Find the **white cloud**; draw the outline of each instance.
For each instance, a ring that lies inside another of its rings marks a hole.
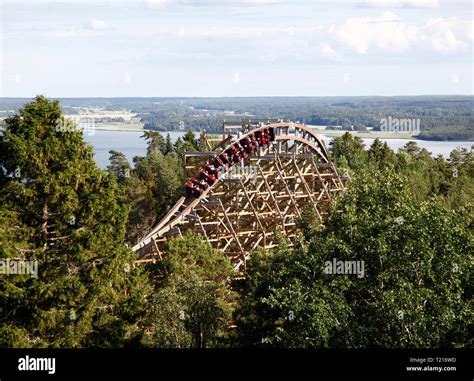
[[[144,2],[147,6],[156,8],[163,7],[167,5],[168,5],[168,0],[144,0]]]
[[[403,7],[426,8],[434,8],[438,6],[438,0],[365,0],[364,4],[371,6],[378,7],[384,7],[388,8],[390,7],[394,8]]]
[[[350,18],[345,21],[340,27],[333,28],[334,34],[337,39],[360,54],[365,54],[371,46],[375,46],[381,49],[400,52],[405,51],[409,48],[412,42],[416,41],[419,37],[417,28],[403,23],[397,15],[391,12],[384,12],[380,17]]]
[[[325,58],[331,59],[335,59],[337,58],[337,54],[335,50],[329,44],[325,43],[321,43],[319,46],[319,53]]]
[[[333,26],[327,30],[334,38],[359,54],[366,54],[371,48],[375,48],[386,51],[399,52],[405,52],[414,47],[420,47],[440,53],[456,53],[465,50],[467,43],[463,41],[472,39],[472,21],[462,20],[455,18],[448,19],[444,18],[432,18],[422,25],[413,25],[403,21],[399,16],[391,12],[385,12],[379,17],[349,18],[339,26]]]
[[[278,3],[281,1],[279,0],[242,0],[243,3],[261,4],[273,4]]]
[[[275,34],[282,31],[278,28],[270,27],[250,27],[230,26],[225,27],[197,28],[187,28],[181,27],[174,33],[181,37],[204,37],[227,38],[257,38],[262,37],[265,35]]]
[[[182,37],[210,37],[222,39],[231,38],[256,38],[254,39],[266,38],[275,40],[300,39],[307,40],[309,36],[323,32],[323,26],[308,26],[296,27],[292,25],[288,26],[251,26],[229,25],[230,26],[194,27],[180,27],[176,29],[155,31],[154,35],[176,35]]]
[[[96,31],[98,31],[107,29],[108,27],[107,23],[103,20],[99,19],[92,19],[88,21],[87,28]]]
[[[148,6],[148,7],[159,8],[172,5],[199,5],[200,0],[171,0],[173,1],[167,0],[143,0],[144,4]],[[262,5],[271,4],[276,4],[281,2],[281,0],[237,0],[238,3],[247,4]],[[232,0],[223,0],[213,3],[214,6],[219,5],[227,5],[235,3],[236,1]]]
[[[462,22],[461,25],[458,19],[451,19],[435,18],[428,21],[426,25],[427,36],[426,38],[432,49],[438,52],[445,53],[457,52],[466,48],[468,45],[457,36],[462,35]],[[473,37],[466,34],[467,38]]]

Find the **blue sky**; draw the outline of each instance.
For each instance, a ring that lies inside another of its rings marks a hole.
[[[358,1],[260,0],[224,0],[68,1],[14,1],[0,0],[1,24],[0,97],[30,97],[40,93],[51,97],[124,96],[274,96],[473,94],[473,6],[471,0],[362,0]]]

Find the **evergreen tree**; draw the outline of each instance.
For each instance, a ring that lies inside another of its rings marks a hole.
[[[143,338],[144,345],[163,347],[188,347],[201,348],[225,345],[226,332],[230,324],[234,306],[235,294],[229,287],[230,278],[234,275],[229,259],[223,256],[220,251],[214,249],[199,236],[190,234],[183,238],[172,240],[157,271],[162,275],[150,300],[150,307],[144,322],[148,334]]]
[[[84,143],[82,132],[61,127],[64,122],[58,102],[38,96],[33,102],[24,106],[18,114],[6,120],[4,133],[0,138],[0,166],[4,169],[0,176],[0,197],[1,201],[0,230],[2,237],[0,257],[26,261],[38,261],[38,278],[21,275],[1,276],[0,281],[0,346],[17,347],[53,347],[118,346],[133,338],[139,332],[135,322],[142,310],[148,281],[139,270],[133,268],[133,254],[123,246],[127,208],[118,202],[118,188],[115,178],[98,169],[94,161],[92,148]],[[12,226],[19,227],[12,232]]]
[[[165,154],[166,150],[166,145],[165,141],[163,137],[159,132],[153,131],[145,131],[143,136],[147,142],[147,155],[150,155],[156,152],[161,152],[159,153]]]
[[[367,153],[364,149],[364,144],[361,138],[355,137],[347,131],[343,136],[334,138],[330,144],[330,151],[332,158],[338,169],[345,170],[349,169],[356,170],[363,168],[363,167],[367,161]]]
[[[198,143],[196,139],[196,137],[193,131],[192,130],[188,130],[184,136],[183,139],[184,142],[187,143],[187,147],[191,148],[189,149],[192,150],[198,150]]]
[[[174,151],[179,155],[180,155],[186,150],[186,146],[181,137],[178,137],[175,143],[174,144]]]
[[[382,143],[378,137],[371,145],[368,151],[367,150],[369,160],[379,168],[381,169],[386,167],[390,165],[394,162],[394,154],[392,150],[388,146],[386,142]]]
[[[130,179],[131,175],[132,168],[125,155],[118,151],[113,150],[109,151],[110,155],[111,155],[109,159],[110,164],[107,168],[109,172],[115,174],[119,183],[123,184]]]
[[[169,132],[166,137],[165,146],[165,155],[169,154],[170,153],[174,152],[174,149],[172,141]]]

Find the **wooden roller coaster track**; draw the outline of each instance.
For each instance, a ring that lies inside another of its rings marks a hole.
[[[268,142],[259,146],[245,157],[241,157],[235,164],[218,168],[219,174],[217,180],[198,193],[188,193],[180,198],[161,220],[133,249],[139,256],[138,262],[155,261],[161,257],[167,241],[170,237],[179,236],[188,231],[192,231],[203,235],[210,244],[230,257],[237,272],[244,272],[250,253],[257,247],[271,248],[276,246],[275,232],[279,230],[287,237],[291,245],[297,233],[296,220],[305,208],[313,208],[321,223],[324,219],[326,206],[330,203],[334,194],[344,189],[345,178],[340,176],[330,160],[325,146],[313,130],[300,123],[286,122],[260,123],[256,125],[244,122],[239,133],[225,135],[219,144],[214,148],[208,143],[209,152],[194,154],[212,159],[223,152],[229,152],[235,147],[242,150],[241,142],[248,138],[253,139],[268,131],[272,134]],[[224,132],[238,126],[229,126],[223,123]]]

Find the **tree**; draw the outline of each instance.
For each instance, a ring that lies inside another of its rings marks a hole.
[[[197,151],[198,149],[198,142],[194,133],[192,130],[188,130],[184,136],[183,135],[183,139],[184,143],[187,143],[187,147],[189,147],[189,150],[193,150]]]
[[[332,346],[357,347],[440,347],[471,346],[469,328],[473,323],[470,308],[472,293],[470,282],[470,258],[473,253],[472,238],[459,214],[445,209],[441,201],[434,198],[419,203],[413,198],[407,179],[391,170],[360,172],[347,193],[337,200],[332,215],[326,222],[323,229],[314,229],[293,248],[281,247],[272,254],[252,256],[249,266],[249,276],[241,286],[242,301],[237,316],[240,335],[238,341],[245,344],[266,344],[285,347]],[[324,274],[323,267],[325,263],[334,259],[342,261],[357,261],[364,264],[365,276]]]
[[[118,187],[114,177],[98,169],[93,159],[92,147],[84,143],[82,133],[74,128],[63,129],[64,119],[57,101],[50,101],[39,95],[33,102],[24,106],[18,114],[6,120],[4,133],[0,138],[0,197],[1,201],[0,230],[3,234],[0,256],[21,261],[37,261],[39,274],[37,278],[21,275],[1,276],[0,281],[0,346],[17,347],[54,347],[115,346],[122,345],[139,332],[135,323],[143,308],[147,282],[141,270],[133,269],[133,254],[123,246],[127,208],[117,201]],[[12,226],[18,226],[18,231],[12,231]]]
[[[386,142],[382,144],[379,138],[376,138],[371,145],[368,151],[367,150],[369,160],[379,168],[381,169],[393,164],[395,156],[392,150],[388,146]]]
[[[181,195],[184,177],[181,160],[177,154],[171,153],[165,156],[159,152],[152,152],[144,158],[136,161],[136,166],[135,171],[138,177],[146,188],[147,196],[151,205],[151,210],[153,211],[155,223],[158,218],[163,215],[166,211]]]
[[[197,140],[193,131],[189,130],[182,138],[180,136],[176,141],[174,146],[175,150],[175,151],[178,155],[182,155],[185,151],[198,151],[199,149],[198,150],[199,145]]]
[[[164,155],[166,150],[166,145],[165,141],[163,137],[159,132],[153,131],[145,131],[143,136],[147,142],[147,155],[150,155],[156,152],[160,152]]]
[[[143,324],[148,333],[144,338],[143,343],[149,346],[166,347],[189,347],[200,348],[224,345],[225,334],[231,322],[235,296],[229,287],[230,278],[234,275],[233,270],[229,260],[219,251],[214,249],[199,236],[190,234],[181,239],[175,239],[170,242],[162,263],[156,271],[162,275],[156,286],[156,290],[150,298],[150,307]]]
[[[449,163],[444,169],[445,181],[444,183],[447,189],[445,193],[446,197],[445,200],[448,207],[459,212],[468,227],[473,228],[474,205],[474,152],[463,149],[460,151],[454,149],[450,156]]]
[[[131,166],[127,159],[125,155],[118,151],[113,150],[109,151],[110,155],[111,155],[109,159],[110,164],[107,168],[109,172],[114,174],[117,178],[118,182],[122,184],[129,180],[131,176]]]
[[[154,163],[156,170],[156,181],[157,187],[154,195],[157,203],[158,209],[162,211],[172,206],[182,193],[183,181],[182,165],[180,159],[176,154],[173,153],[165,156],[159,155],[153,158],[152,162]]]
[[[347,131],[343,136],[334,138],[330,144],[330,150],[332,158],[338,168],[357,170],[363,168],[367,160],[367,153],[364,149],[364,144],[361,138],[355,137]]]
[[[170,153],[174,152],[174,149],[172,141],[169,132],[166,137],[165,146],[165,155],[169,154]]]
[[[127,240],[134,243],[138,242],[158,221],[181,195],[184,178],[181,159],[174,149],[169,133],[165,142],[159,133],[148,131],[145,134],[147,145],[147,156],[134,158],[134,167],[127,185],[127,204],[130,208],[130,212],[127,227]]]

